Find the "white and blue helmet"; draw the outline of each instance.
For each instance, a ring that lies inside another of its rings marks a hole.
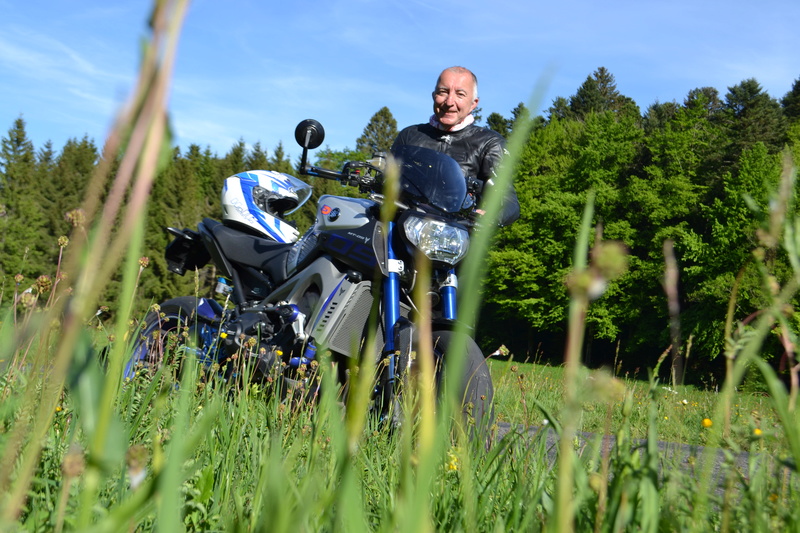
[[[255,170],[239,173],[226,179],[222,190],[221,201],[224,221],[229,224],[243,226],[259,234],[283,243],[296,242],[299,232],[292,224],[282,220],[284,216],[297,210],[307,201],[311,194],[311,187],[300,180],[290,175],[274,171]]]

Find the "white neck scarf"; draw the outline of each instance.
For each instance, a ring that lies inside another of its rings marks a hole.
[[[474,122],[474,118],[471,114],[466,116],[462,121],[450,128],[444,127],[438,120],[435,114],[430,117],[429,123],[434,127],[440,130],[451,132],[455,132],[463,129],[470,125]]]

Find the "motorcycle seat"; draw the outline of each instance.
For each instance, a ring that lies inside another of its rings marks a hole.
[[[209,228],[214,236],[224,256],[232,263],[238,264],[255,268],[267,273],[274,284],[281,284],[287,277],[287,257],[294,243],[281,243],[274,240],[244,232],[240,229],[217,222]],[[209,221],[204,221],[207,225]]]

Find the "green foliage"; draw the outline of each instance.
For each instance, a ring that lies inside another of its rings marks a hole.
[[[761,244],[758,235],[772,215],[772,198],[781,170],[778,153],[786,139],[800,138],[786,124],[780,105],[752,79],[730,88],[723,102],[715,88],[703,87],[690,91],[682,105],[675,102],[653,104],[641,118],[634,103],[618,92],[613,76],[602,67],[589,76],[573,96],[555,98],[544,126],[533,130],[524,148],[513,180],[522,206],[520,221],[500,231],[492,253],[486,291],[487,309],[506,317],[524,318],[531,331],[501,339],[487,331],[491,339],[513,344],[521,351],[564,329],[566,292],[562,283],[571,263],[570,251],[575,240],[577,214],[588,189],[597,193],[596,219],[605,239],[621,240],[631,253],[631,267],[588,312],[589,346],[596,339],[614,340],[622,354],[651,361],[669,344],[667,306],[663,288],[664,264],[662,249],[665,239],[673,240],[680,269],[680,305],[684,336],[693,335],[694,364],[699,367],[722,352],[724,318],[737,271],[744,268],[736,311],[744,317],[757,312],[764,303],[763,288],[751,252]],[[787,256],[779,252],[768,253],[763,264],[779,280],[787,279]],[[613,353],[608,349],[598,361],[609,363]],[[509,125],[498,116],[492,119],[500,129]],[[484,322],[496,324],[489,316]]]
[[[384,106],[372,116],[362,134],[356,141],[356,151],[362,153],[367,154],[371,157],[373,153],[380,152],[389,152],[390,149],[398,133],[397,127],[397,123],[388,107]]]

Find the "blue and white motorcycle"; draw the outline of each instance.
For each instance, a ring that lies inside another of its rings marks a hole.
[[[330,353],[344,382],[349,360],[373,357],[379,370],[374,391],[375,404],[386,413],[415,363],[418,319],[430,320],[438,377],[446,371],[448,358],[464,357],[459,383],[465,408],[483,424],[491,418],[493,386],[485,358],[472,337],[454,331],[457,318],[457,266],[467,254],[475,195],[457,163],[449,156],[424,148],[405,146],[392,155],[399,164],[399,194],[391,221],[381,221],[385,159],[381,155],[368,162],[348,162],[339,172],[308,165],[308,151],[321,145],[325,133],[318,121],[306,120],[298,125],[294,135],[302,148],[301,173],[359,187],[366,199],[327,195],[320,197],[313,226],[299,239],[296,228],[283,218],[309,200],[311,187],[289,174],[267,171],[243,172],[226,179],[222,194],[223,221],[204,219],[195,230],[167,228],[174,238],[165,251],[170,271],[183,275],[212,261],[222,276],[217,290],[229,294],[230,309],[210,298],[185,296],[168,300],[147,315],[124,371],[130,378],[140,366],[159,365],[171,333],[188,330],[191,347],[206,367],[237,368],[246,360],[255,380],[278,374],[289,382],[303,379],[297,369],[314,361],[322,349]],[[423,283],[431,301],[432,315],[422,319],[411,297],[413,288]],[[416,268],[418,253],[430,259],[430,278],[421,279]],[[364,353],[365,340],[374,336],[376,353]],[[454,345],[462,347],[457,354],[449,349]]]

